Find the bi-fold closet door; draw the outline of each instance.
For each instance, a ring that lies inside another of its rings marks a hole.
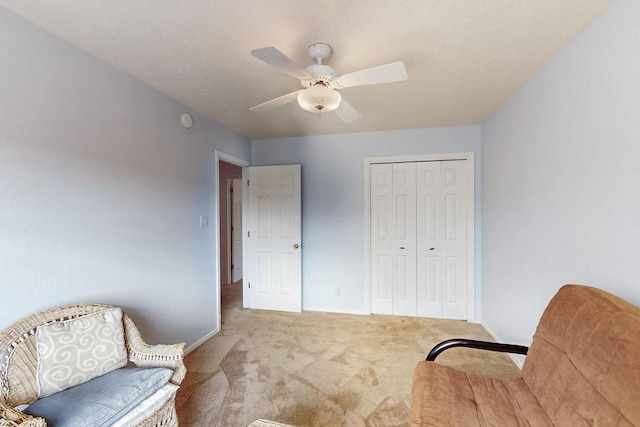
[[[458,319],[467,319],[467,208],[467,174],[466,160],[432,161],[372,164],[370,172],[371,182],[370,207],[371,223],[371,313]]]

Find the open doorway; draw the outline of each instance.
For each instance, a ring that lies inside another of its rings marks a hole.
[[[220,177],[219,181],[220,187],[219,191],[220,201],[220,263],[221,285],[234,283],[242,278],[242,197],[242,167],[224,161],[220,161]]]
[[[217,249],[216,266],[217,273],[216,282],[216,292],[215,311],[217,315],[217,331],[221,330],[223,322],[223,312],[234,305],[242,307],[243,287],[241,277],[234,284],[231,269],[232,262],[242,261],[243,253],[241,249],[233,261],[230,226],[232,212],[231,207],[232,198],[229,189],[234,186],[228,182],[242,177],[242,168],[249,166],[249,162],[216,150],[215,155],[216,172],[215,177],[215,185],[217,192],[215,211],[216,211],[216,240],[215,245]],[[242,221],[242,205],[235,207],[239,210],[237,217]]]
[[[220,275],[221,293],[223,301],[222,308],[224,309],[224,295],[237,288],[242,289],[242,171],[242,167],[220,160],[219,165],[219,193],[220,221]]]

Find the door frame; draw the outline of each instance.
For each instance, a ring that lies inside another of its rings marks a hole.
[[[224,267],[227,271],[228,282],[233,284],[232,275],[232,242],[233,236],[231,230],[231,226],[232,220],[231,216],[232,208],[231,210],[232,196],[231,191],[233,178],[227,178],[225,187],[226,193],[226,218],[227,220],[225,225],[227,232],[227,239],[226,243],[227,257],[227,265]]]
[[[476,293],[475,246],[475,220],[476,216],[475,195],[475,152],[462,152],[460,153],[446,153],[377,157],[365,157],[364,162],[364,285],[364,300],[365,313],[371,314],[371,254],[370,213],[371,205],[370,201],[371,181],[370,166],[374,164],[453,160],[466,160],[467,170],[468,189],[467,202],[472,209],[468,209],[467,220],[468,225],[467,234],[467,321],[480,322],[476,315]]]
[[[219,192],[220,186],[220,161],[222,161],[242,167],[251,166],[248,161],[238,158],[218,150],[215,150],[214,159],[215,172],[214,175],[214,187],[216,194],[214,198],[215,224],[215,239],[214,244],[216,256],[215,259],[215,304],[217,315],[217,329],[221,330],[221,265],[220,242],[220,196]],[[243,207],[243,221],[245,213]]]
[[[228,262],[230,283],[234,283],[243,279],[242,272],[240,279],[234,281],[233,278],[234,265],[233,260],[233,242],[234,232],[231,227],[234,225],[233,220],[233,215],[235,211],[233,209],[233,203],[234,195],[237,194],[237,189],[233,182],[238,181],[240,186],[240,191],[244,189],[242,176],[239,178],[229,178],[228,181],[227,193],[228,199],[227,206],[229,210],[227,215],[228,221],[227,228],[228,226],[228,244],[229,262]],[[242,195],[241,199],[242,211],[240,220],[242,224],[244,217],[244,195]],[[241,259],[244,264],[244,247],[242,247]],[[244,227],[242,227],[243,232],[242,243],[244,243]],[[229,191],[229,187],[233,188],[233,192]]]

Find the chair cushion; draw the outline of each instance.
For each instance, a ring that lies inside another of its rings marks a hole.
[[[29,406],[24,412],[28,414],[45,418],[49,427],[63,427],[110,426],[124,415],[167,383],[173,373],[172,369],[164,368],[122,368],[110,372],[87,382],[40,399]]]
[[[552,426],[551,422],[522,379],[518,378],[501,380],[463,372],[434,362],[423,361],[418,364],[414,373],[410,419],[411,426],[488,426]]]
[[[169,399],[174,396],[179,388],[179,386],[171,383],[167,383],[149,397],[143,401],[114,423],[111,427],[123,427],[136,426],[138,425],[162,408]]]
[[[39,390],[39,396],[43,397],[82,383],[111,371],[125,366],[127,362],[127,354],[124,342],[123,316],[120,308],[111,308],[99,312],[69,320],[42,324],[36,330],[38,365],[37,374]]]

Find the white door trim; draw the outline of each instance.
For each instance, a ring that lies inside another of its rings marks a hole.
[[[230,195],[230,205],[229,203],[231,213],[229,216],[229,234],[231,235],[229,253],[231,254],[229,263],[231,283],[235,283],[243,278],[242,273],[243,269],[242,264],[243,259],[242,254],[243,253],[242,244],[244,232],[243,224],[242,223],[244,210],[242,204],[243,197],[242,192],[242,177],[231,179],[231,185],[234,190]],[[238,222],[237,210],[231,208],[239,202],[241,206],[240,213],[240,218]],[[241,250],[239,256],[233,256],[237,252],[237,245],[239,245]],[[238,231],[240,234],[240,241],[238,244]],[[237,196],[240,192],[240,196],[239,200]],[[233,230],[230,229],[233,225]],[[239,268],[240,273],[237,272]],[[234,252],[235,247],[236,251]]]
[[[467,204],[472,208],[468,210],[467,251],[467,260],[468,264],[467,273],[467,320],[472,321],[477,321],[476,316],[475,249],[475,168],[473,152],[464,152],[460,153],[448,153],[378,157],[365,157],[364,162],[364,248],[364,300],[365,313],[371,314],[371,281],[370,268],[371,246],[370,223],[370,199],[371,183],[370,164],[450,160],[467,160],[467,174],[469,190]]]
[[[232,267],[231,269],[232,261],[231,262],[232,255],[232,240],[233,238],[231,230],[231,226],[232,220],[231,216],[232,208],[231,210],[232,196],[231,191],[233,178],[227,178],[225,187],[226,191],[226,206],[227,210],[226,215],[226,222],[225,226],[227,231],[226,252],[227,250],[227,265],[224,267],[227,271],[228,283],[233,283],[232,276]]]
[[[217,316],[217,329],[221,330],[221,277],[220,270],[221,266],[220,253],[220,196],[219,192],[220,186],[220,167],[219,162],[222,161],[242,167],[246,167],[251,164],[247,161],[230,155],[215,149],[214,160],[214,165],[215,169],[214,178],[214,186],[216,197],[214,197],[215,227],[215,239],[214,246],[216,255],[215,260],[216,273],[215,278],[215,304]],[[243,209],[243,218],[244,216],[244,207]]]

